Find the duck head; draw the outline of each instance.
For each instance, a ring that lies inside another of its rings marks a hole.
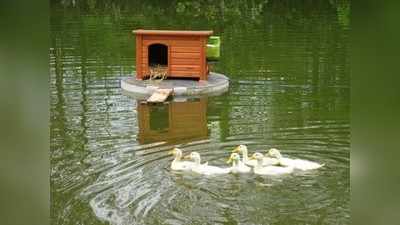
[[[191,152],[191,153],[183,158],[188,159],[189,159],[194,161],[196,164],[200,164],[201,158],[200,159],[200,154],[197,152]]]
[[[240,161],[240,155],[237,153],[232,153],[230,156],[230,157],[227,162],[228,164],[232,162],[236,163]]]
[[[268,156],[272,158],[281,159],[282,157],[280,151],[274,148],[272,148],[268,151],[267,156]]]
[[[182,156],[182,150],[176,147],[174,148],[170,151],[169,150],[169,154],[171,154],[176,157],[179,158],[183,157]]]
[[[250,160],[254,159],[257,160],[258,164],[262,164],[263,157],[264,157],[261,153],[257,152],[255,153],[249,158]]]
[[[247,147],[244,145],[240,145],[238,146],[231,152],[236,153],[242,153],[247,152]]]

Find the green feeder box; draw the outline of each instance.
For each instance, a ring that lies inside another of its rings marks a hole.
[[[207,47],[207,60],[210,61],[218,61],[220,57],[220,37],[218,36],[211,36],[208,38]]]

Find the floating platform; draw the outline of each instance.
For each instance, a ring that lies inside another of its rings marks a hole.
[[[140,99],[144,99],[150,97],[156,90],[161,89],[172,89],[172,95],[175,96],[213,96],[221,94],[227,91],[229,87],[229,78],[222,74],[210,72],[206,81],[202,80],[175,79],[159,80],[137,80],[134,76],[122,79],[121,82],[121,87],[124,91],[124,94]]]

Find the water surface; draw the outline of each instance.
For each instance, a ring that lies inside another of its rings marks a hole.
[[[196,1],[124,1],[117,3],[98,1],[53,1],[51,9],[50,89],[51,105],[51,224],[304,224],[349,224],[350,211],[349,206],[349,110],[348,19],[348,1],[250,1],[218,1],[201,4]],[[213,29],[222,39],[222,59],[211,68],[217,72],[227,74],[231,80],[229,91],[221,96],[193,99],[183,102],[174,102],[161,106],[142,105],[137,101],[122,94],[119,83],[121,78],[132,75],[135,70],[135,40],[130,31],[137,28],[160,29]],[[327,165],[318,171],[301,172],[279,177],[262,177],[254,175],[234,175],[206,177],[169,171],[169,165],[172,159],[167,152],[174,146],[180,147],[184,152],[199,151],[203,160],[215,165],[224,166],[230,150],[239,144],[246,144],[250,151],[263,151],[272,147],[280,149],[284,155],[317,161]]]

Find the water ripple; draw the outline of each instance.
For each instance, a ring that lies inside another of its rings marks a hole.
[[[350,153],[349,79],[346,44],[347,35],[329,1],[298,10],[299,4],[288,4],[296,10],[286,11],[288,6],[284,7],[273,1],[245,4],[246,11],[229,10],[221,22],[213,14],[214,10],[203,10],[211,13],[212,21],[199,21],[201,28],[214,29],[221,37],[223,45],[220,62],[211,68],[215,71],[230,75],[230,90],[226,94],[210,98],[192,99],[187,102],[174,102],[161,106],[141,105],[135,100],[123,95],[120,89],[120,78],[135,74],[134,36],[128,35],[135,26],[159,27],[159,12],[167,14],[168,26],[178,27],[185,15],[179,14],[175,7],[152,10],[151,0],[118,10],[119,4],[109,4],[116,17],[102,11],[91,12],[54,6],[51,23],[50,74],[51,138],[51,184],[52,224],[98,224],[98,220],[114,225],[147,224],[347,224],[349,220],[349,165]],[[246,144],[250,152],[263,152],[273,147],[280,149],[287,157],[309,159],[326,165],[317,171],[296,172],[290,175],[275,177],[263,177],[252,174],[203,177],[195,174],[171,171],[169,167],[172,158],[167,152],[177,145],[186,155],[195,150],[200,153],[204,162],[223,167],[232,149],[239,144]],[[198,27],[198,24],[188,24],[184,27]],[[213,21],[224,24],[223,29]],[[227,6],[232,6],[230,1],[224,1]],[[182,11],[190,12],[189,5]],[[156,14],[157,20],[151,19]]]

